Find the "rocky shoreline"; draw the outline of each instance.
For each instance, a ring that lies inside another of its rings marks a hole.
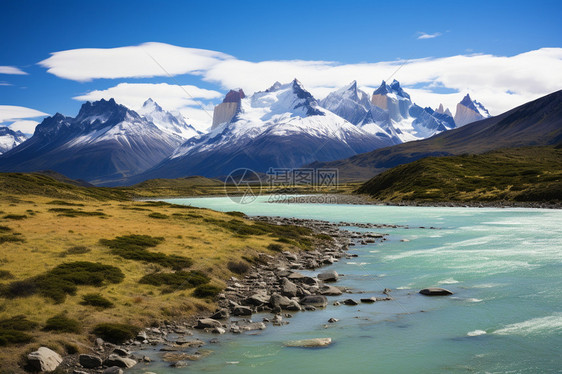
[[[271,195],[267,202],[271,203],[290,204],[294,203],[319,204],[339,204],[362,205],[399,206],[439,207],[463,207],[486,208],[523,208],[562,209],[562,202],[557,203],[543,202],[526,202],[504,201],[469,201],[465,202],[447,201],[430,201],[426,202],[422,201],[410,201],[390,202],[370,199],[367,195],[345,194],[341,194],[320,194],[298,195],[292,196],[284,194],[275,194]]]
[[[58,369],[73,374],[118,374],[130,367],[150,374],[151,357],[136,352],[153,350],[158,352],[159,357],[171,367],[187,367],[191,361],[203,359],[213,352],[205,347],[220,342],[219,336],[225,334],[239,334],[267,329],[269,325],[280,326],[290,323],[291,314],[327,307],[327,296],[343,296],[333,305],[353,305],[391,300],[388,289],[381,290],[381,297],[362,299],[345,298],[344,294],[352,291],[335,285],[340,276],[334,271],[320,271],[321,267],[330,265],[342,259],[348,259],[358,256],[349,252],[349,246],[362,245],[386,240],[386,234],[343,230],[342,226],[355,226],[365,228],[394,228],[403,226],[376,224],[359,224],[347,222],[334,223],[317,220],[258,216],[250,219],[277,224],[290,224],[308,227],[316,233],[329,236],[332,240],[326,240],[310,251],[290,252],[286,251],[274,256],[262,253],[252,268],[241,278],[231,278],[226,289],[218,297],[218,309],[210,315],[195,316],[185,321],[163,322],[159,325],[143,329],[136,338],[121,345],[114,345],[98,338],[88,354],[77,354],[64,357]],[[331,344],[331,340],[325,338],[290,342],[286,345],[304,347],[325,346]],[[254,313],[271,313],[271,317],[265,317],[258,321],[251,320]],[[303,275],[300,271],[319,271],[315,276]],[[332,318],[327,323],[338,322]]]

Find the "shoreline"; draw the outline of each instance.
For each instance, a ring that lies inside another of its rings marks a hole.
[[[213,352],[206,347],[219,342],[222,334],[254,334],[271,326],[282,326],[290,323],[292,313],[310,311],[326,307],[328,301],[327,296],[342,296],[342,301],[336,301],[334,305],[344,304],[350,300],[344,295],[352,292],[348,288],[335,286],[340,275],[334,272],[322,272],[322,268],[344,259],[354,258],[359,256],[348,252],[351,247],[385,241],[388,234],[342,230],[341,226],[351,226],[350,222],[331,223],[327,221],[269,216],[255,216],[248,219],[276,224],[291,224],[312,229],[314,233],[327,235],[331,238],[306,251],[291,252],[285,251],[274,256],[261,253],[245,276],[230,278],[225,289],[217,298],[218,309],[212,313],[198,314],[174,321],[162,321],[159,325],[142,328],[136,339],[117,345],[96,339],[88,354],[77,354],[65,356],[59,368],[76,374],[97,373],[118,374],[120,369],[150,370],[151,357],[136,352],[148,351],[159,356],[158,361],[167,363],[171,368],[189,367],[189,362],[201,360]],[[385,289],[380,291],[380,296],[363,302],[368,303],[392,300]],[[361,228],[394,228],[403,226],[379,224],[361,224]],[[86,362],[83,355],[91,356],[91,361],[104,364],[89,368],[79,364]],[[271,313],[271,318],[255,321],[251,319],[254,313]],[[303,275],[299,271],[317,271],[316,277]]]

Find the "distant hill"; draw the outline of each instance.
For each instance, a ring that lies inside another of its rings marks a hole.
[[[429,157],[390,169],[374,177],[359,188],[358,193],[367,194],[378,200],[391,201],[455,201],[459,202],[478,201],[492,201],[501,200],[523,202],[562,202],[562,146],[532,147],[504,149],[483,154],[440,157]]]
[[[478,154],[502,148],[555,145],[562,142],[562,90],[561,90],[515,108],[498,116],[471,123],[460,128],[441,133],[428,139],[400,144],[357,155],[347,159],[323,163],[317,162],[308,166],[319,168],[338,168],[340,173],[340,180],[364,180],[387,169],[431,156],[437,156],[458,155],[467,153]]]

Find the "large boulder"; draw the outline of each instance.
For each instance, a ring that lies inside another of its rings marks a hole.
[[[259,306],[268,303],[270,298],[266,291],[260,291],[245,299],[244,303],[247,305]]]
[[[101,366],[102,366],[102,360],[100,357],[93,355],[85,354],[81,354],[79,357],[79,362],[82,367],[89,369],[97,368]]]
[[[440,296],[451,295],[454,293],[446,289],[436,287],[432,287],[430,288],[426,288],[419,291],[420,294],[428,296]]]
[[[283,278],[281,284],[281,289],[282,295],[289,297],[294,297],[297,295],[298,289],[297,285],[289,280],[290,279]]]
[[[309,339],[289,341],[285,343],[285,346],[290,347],[315,348],[318,347],[325,347],[331,344],[333,339],[329,338],[312,338],[314,339]]]
[[[222,327],[222,323],[221,322],[211,318],[202,318],[197,321],[197,326],[196,324],[195,328],[200,329],[211,328],[218,327]]]
[[[277,294],[273,294],[270,298],[269,301],[269,305],[273,308],[278,308],[285,309],[288,307],[287,306],[291,305],[291,301],[288,297]]]
[[[303,297],[300,301],[301,306],[311,306],[323,308],[326,307],[327,303],[327,299],[325,296],[321,295],[309,295],[311,296],[307,296]]]
[[[337,272],[335,271],[328,271],[318,274],[317,278],[322,281],[327,282],[336,282],[339,278],[339,276]]]
[[[137,361],[134,360],[130,358],[122,357],[116,354],[112,354],[104,361],[104,365],[109,367],[116,366],[122,368],[130,368],[137,364]]]
[[[35,371],[48,372],[55,371],[62,361],[62,357],[57,353],[46,347],[40,347],[37,351],[31,352],[28,356],[28,363],[31,369]]]
[[[337,296],[342,295],[343,292],[338,288],[333,286],[327,285],[326,285],[321,288],[320,287],[320,291],[321,295],[330,296]]]
[[[231,313],[235,316],[250,316],[252,313],[252,309],[246,306],[237,306],[233,309],[233,313]]]

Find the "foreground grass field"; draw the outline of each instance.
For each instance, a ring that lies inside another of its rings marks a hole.
[[[443,202],[451,201],[456,202],[502,201],[556,203],[562,201],[562,147],[530,147],[505,149],[483,154],[440,157],[430,157],[393,168],[376,176],[361,186],[356,192],[369,195],[374,199],[393,202],[408,201]]]
[[[110,189],[89,189],[65,185],[35,176],[3,176],[4,185],[0,184],[0,352],[1,372],[16,372],[24,354],[40,346],[48,346],[62,354],[86,350],[95,335],[91,333],[100,323],[118,323],[139,327],[170,319],[178,320],[215,308],[213,298],[224,286],[227,279],[246,269],[259,253],[273,253],[280,250],[308,249],[316,239],[311,232],[290,226],[282,229],[246,220],[238,213],[225,214],[209,210],[161,203],[128,200],[130,194]],[[18,177],[20,187],[14,188]]]

